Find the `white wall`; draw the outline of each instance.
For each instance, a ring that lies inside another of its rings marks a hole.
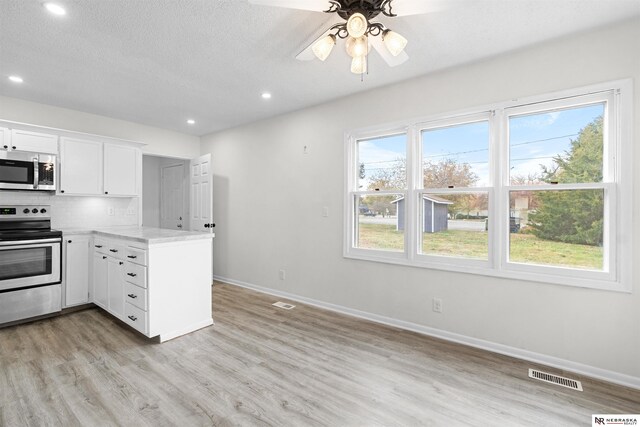
[[[146,227],[160,227],[160,167],[161,157],[143,155],[143,174],[142,195],[143,199],[142,204],[142,225]]]
[[[111,137],[130,140],[147,144],[143,149],[144,154],[153,154],[164,156],[191,158],[198,156],[200,139],[198,137],[158,128],[78,111],[6,97],[0,95],[0,120],[19,122]]]
[[[412,118],[624,78],[634,77],[634,134],[640,136],[640,82],[640,19],[552,42],[343,99],[268,120],[202,137],[201,153],[212,153],[214,177],[214,220],[217,224],[214,242],[214,272],[216,276],[284,292],[479,340],[560,361],[564,365],[640,386],[640,251],[640,227],[634,228],[636,286],[632,294],[610,292],[407,267],[346,259],[342,257],[344,173],[344,131]],[[430,310],[433,296],[443,298],[444,313],[438,315]],[[634,224],[640,221],[640,196],[634,199]],[[286,281],[278,280],[278,269],[286,269]],[[330,217],[321,217],[322,206],[329,206]],[[635,172],[634,189],[640,188],[640,174]],[[635,164],[640,164],[640,149],[635,150]],[[309,154],[303,155],[303,145],[309,146]]]

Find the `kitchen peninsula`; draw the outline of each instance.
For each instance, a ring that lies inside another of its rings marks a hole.
[[[63,230],[66,263],[63,284],[63,306],[69,307],[89,302],[95,304],[148,337],[157,337],[162,342],[213,324],[211,304],[212,254],[212,233],[183,231],[145,227],[116,227],[103,229],[83,230]]]

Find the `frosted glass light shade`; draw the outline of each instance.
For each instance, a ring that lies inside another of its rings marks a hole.
[[[336,37],[330,34],[316,42],[312,47],[312,50],[316,57],[322,61],[323,61],[328,57],[336,43]]]
[[[366,37],[361,37],[357,38],[349,37],[346,41],[345,45],[347,53],[353,58],[357,57],[366,56],[368,53],[368,41]]]
[[[390,30],[385,30],[382,35],[384,44],[390,53],[394,56],[398,56],[404,49],[407,43],[407,39],[395,32]]]
[[[356,38],[362,37],[365,33],[368,27],[368,22],[366,18],[360,13],[355,13],[350,16],[347,22],[346,26],[349,36]]]
[[[367,61],[366,56],[362,56],[358,57],[354,57],[352,61],[351,68],[351,72],[355,74],[363,74],[367,72]]]

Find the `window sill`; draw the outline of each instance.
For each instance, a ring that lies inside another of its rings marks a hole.
[[[631,288],[627,284],[615,281],[581,278],[569,276],[561,276],[550,274],[516,270],[500,270],[493,268],[478,265],[487,263],[474,260],[477,264],[473,265],[464,265],[442,262],[431,262],[419,259],[411,260],[405,258],[385,256],[382,251],[372,251],[357,249],[358,253],[345,253],[344,258],[406,266],[420,268],[437,270],[508,279],[574,287],[626,293],[632,293]],[[459,259],[453,258],[456,262]]]

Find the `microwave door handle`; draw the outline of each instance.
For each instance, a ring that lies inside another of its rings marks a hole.
[[[33,159],[34,169],[34,179],[33,188],[36,189],[38,188],[39,176],[39,161],[38,157],[34,157]]]

